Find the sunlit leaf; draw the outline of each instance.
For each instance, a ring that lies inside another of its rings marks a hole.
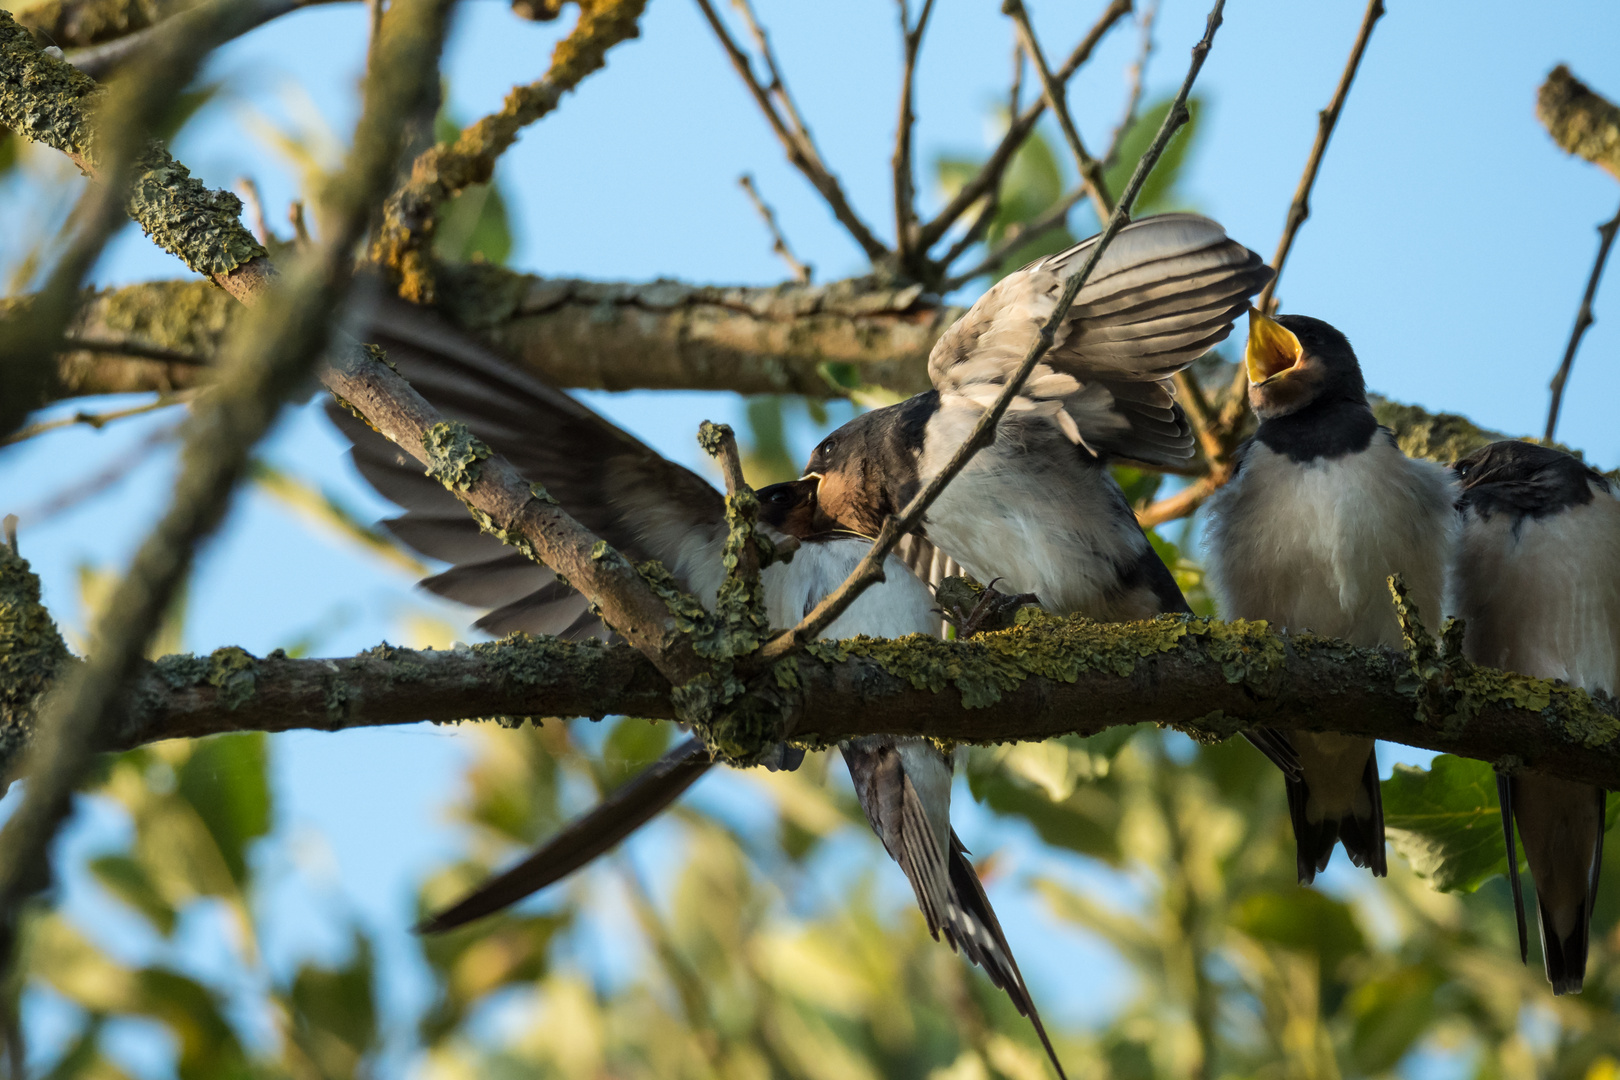
[[[1314,890],[1294,887],[1250,894],[1234,908],[1231,915],[1231,925],[1257,940],[1315,956],[1324,976],[1333,975],[1346,958],[1363,950],[1366,942],[1347,904]]]
[[[113,894],[147,919],[162,935],[167,936],[173,932],[177,919],[176,911],[159,892],[141,863],[125,855],[106,855],[90,860],[89,867],[99,882]]]
[[[247,849],[250,843],[268,833],[273,819],[268,771],[267,737],[261,732],[217,736],[195,742],[188,758],[176,771],[177,794],[193,806],[210,833],[239,887],[247,879]]]
[[[1395,849],[1437,890],[1473,892],[1489,877],[1506,872],[1506,853],[1493,768],[1484,762],[1448,755],[1439,755],[1427,770],[1398,764],[1382,787],[1386,832]]]
[[[301,964],[286,997],[292,1014],[294,1038],[327,1077],[359,1076],[362,1060],[377,1046],[379,1036],[375,1003],[375,975],[373,954],[369,940],[357,931],[352,933],[350,959],[343,965],[330,968],[311,963]]]

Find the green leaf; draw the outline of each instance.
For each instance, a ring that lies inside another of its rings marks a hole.
[[[378,1045],[378,1030],[374,996],[374,958],[369,940],[358,931],[353,931],[350,961],[340,967],[328,968],[306,963],[299,968],[287,997],[294,1025],[294,1038],[327,1077],[360,1076],[363,1058]]]
[[[1437,890],[1473,892],[1488,878],[1506,872],[1507,862],[1493,767],[1483,762],[1448,755],[1439,755],[1428,770],[1397,764],[1390,780],[1383,782],[1382,793],[1387,836],[1398,852]]]
[[[502,266],[510,256],[514,244],[506,202],[498,184],[492,181],[486,184],[473,184],[456,193],[440,210],[433,237],[434,253],[439,259],[454,263],[481,261]],[[456,141],[462,126],[447,111],[441,110],[434,123],[436,141],[442,144]]]
[[[1431,1025],[1436,1010],[1435,993],[1446,980],[1446,973],[1427,963],[1400,968],[1358,985],[1349,996],[1347,1007],[1354,1018],[1350,1048],[1351,1056],[1359,1072],[1370,1075],[1382,1074],[1392,1069]]]
[[[640,775],[643,770],[663,755],[669,746],[672,729],[669,724],[628,717],[622,717],[615,722],[603,745],[600,763],[597,770],[599,783],[605,793],[615,790],[622,784]]]
[[[176,912],[153,883],[144,866],[126,855],[106,855],[91,860],[88,866],[99,882],[115,896],[144,916],[165,937],[172,935],[177,919]]]
[[[188,759],[176,770],[176,793],[192,805],[214,840],[225,863],[240,888],[246,885],[248,876],[246,853],[249,843],[267,834],[273,824],[266,735],[257,732],[216,736],[196,742]]]
[[[1171,138],[1153,172],[1144,183],[1133,209],[1134,217],[1184,208],[1175,191],[1188,156],[1201,130],[1197,121],[1204,108],[1204,100],[1200,95],[1188,99],[1189,121]],[[1105,182],[1116,197],[1123,192],[1141,157],[1146,153],[1175,98],[1168,96],[1153,103],[1139,113],[1136,121],[1122,138],[1115,162],[1105,173]]]
[[[1334,976],[1344,959],[1363,950],[1366,944],[1348,905],[1315,890],[1294,887],[1253,893],[1244,898],[1232,911],[1231,925],[1254,939],[1315,956],[1324,978]]]

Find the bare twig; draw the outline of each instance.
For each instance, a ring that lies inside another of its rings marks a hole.
[[[280,242],[279,238],[270,227],[262,195],[255,180],[247,176],[241,176],[236,183],[236,188],[241,194],[247,209],[252,215],[259,240],[268,247]]]
[[[1348,59],[1328,106],[1319,113],[1318,132],[1288,212],[1283,232],[1270,265],[1276,273],[1253,303],[1256,308],[1269,314],[1276,311],[1276,289],[1298,230],[1310,214],[1309,196],[1320,168],[1330,138],[1344,105],[1375,25],[1385,12],[1383,0],[1370,0]],[[1233,380],[1232,395],[1221,418],[1223,427],[1229,430],[1236,428],[1246,406],[1247,374],[1241,363]]]
[[[916,494],[899,515],[887,518],[873,546],[848,578],[808,614],[797,626],[778,636],[760,650],[759,657],[767,663],[788,654],[819,635],[869,586],[882,578],[884,560],[903,536],[915,529],[938,496],[981,448],[993,440],[996,426],[1034,368],[1053,345],[1056,328],[1063,323],[1077,295],[1117,233],[1126,224],[1134,201],[1172,136],[1190,118],[1185,104],[1222,20],[1224,0],[1215,0],[1202,39],[1193,47],[1189,71],[1151,146],[1138,164],[1116,208],[1082,266],[1067,278],[1053,311],[1043,325],[1036,340],[991,407],[983,413],[948,463]]]
[[[1570,374],[1577,350],[1585,333],[1595,320],[1592,310],[1592,304],[1617,231],[1620,227],[1620,210],[1615,216],[1597,228],[1600,244],[1562,360],[1550,384],[1550,403],[1543,439],[1548,442],[1553,441],[1566,382]]]
[[[1018,116],[1021,110],[1021,100],[1025,60],[1022,44],[1017,35],[1017,31],[1015,26],[1012,71],[1008,97],[1008,120]]]
[[[812,280],[813,267],[799,260],[791,250],[779,226],[774,212],[759,193],[750,174],[745,173],[739,177],[738,183],[748,196],[755,209],[763,220],[773,239],[772,250],[787,264],[795,280],[807,286]]]
[[[173,394],[162,394],[154,401],[123,409],[100,413],[76,412],[73,416],[26,426],[0,440],[0,446],[16,444],[49,432],[83,424],[98,430],[110,423],[121,419],[150,413],[174,405],[186,403],[193,395],[188,391],[181,391]]]
[[[55,492],[48,499],[23,509],[17,516],[34,528],[77,507],[112,488],[149,460],[155,452],[174,440],[180,425],[175,423],[157,427],[138,443],[121,454],[104,468],[64,489]]]
[[[165,35],[194,33],[203,15],[201,8],[191,8],[127,36],[76,51],[67,57],[68,62],[92,77],[102,79],[142,53],[155,47]],[[257,6],[251,18],[238,24],[232,36],[240,36],[266,23],[303,7],[332,2],[334,0],[272,0]]]
[[[553,111],[562,97],[587,76],[605,65],[607,50],[637,35],[645,0],[603,0],[581,6],[580,18],[568,36],[555,47],[547,74],[536,82],[512,88],[500,109],[464,129],[453,143],[435,145],[419,154],[411,167],[408,181],[388,199],[383,220],[371,245],[371,258],[397,279],[401,295],[417,303],[431,303],[437,295],[431,245],[440,206],[454,194],[472,184],[488,182],[501,155],[514,143],[523,128]]]
[[[1127,70],[1128,86],[1126,102],[1121,119],[1111,133],[1109,145],[1102,159],[1104,170],[1111,168],[1115,164],[1125,137],[1135,124],[1143,93],[1147,65],[1153,51],[1154,41],[1153,31],[1159,8],[1158,0],[1152,0],[1140,16],[1140,41],[1138,55]]]
[[[1056,118],[1076,162],[1080,176],[1094,207],[1099,222],[1106,221],[1114,209],[1112,197],[1108,191],[1101,163],[1089,154],[1069,111],[1064,86],[1054,78],[1045,58],[1022,0],[1003,0],[1002,8],[1015,22],[1024,50],[1030,58],[1040,81],[1046,102]]]
[[[897,260],[901,267],[909,267],[914,256],[913,240],[917,218],[915,203],[915,185],[912,160],[912,138],[915,121],[913,104],[915,71],[921,43],[935,0],[925,0],[914,26],[908,25],[908,6],[905,0],[898,0],[898,4],[903,50],[903,67],[894,152],[892,158]]]
[[[749,57],[737,44],[709,0],[696,0],[720,44],[784,147],[789,160],[812,184],[828,204],[837,218],[873,263],[885,260],[890,253],[854,211],[835,176],[825,165],[784,84],[765,33],[745,0],[737,0],[737,5],[758,47],[771,78],[770,85],[762,85],[754,73]]]
[[[1000,142],[977,174],[962,187],[933,219],[920,226],[916,247],[917,251],[927,251],[978,201],[999,187],[1002,178],[1015,153],[1028,137],[1046,108],[1044,94],[1015,117]],[[1104,35],[1122,18],[1132,10],[1132,0],[1113,0],[1053,77],[1056,83],[1065,84],[1088,59]]]
[[[1185,517],[1193,513],[1221,484],[1212,474],[1198,478],[1172,495],[1154,502],[1136,512],[1138,523],[1145,529]]]

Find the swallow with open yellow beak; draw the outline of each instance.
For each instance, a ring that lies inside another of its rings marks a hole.
[[[1451,582],[1456,613],[1464,622],[1464,655],[1479,663],[1608,693],[1620,690],[1620,501],[1608,479],[1571,455],[1523,442],[1502,440],[1468,455],[1453,466],[1461,482],[1461,533]],[[1515,824],[1534,881],[1546,975],[1555,995],[1581,992],[1586,967],[1590,926],[1601,870],[1606,797],[1601,788],[1537,774],[1532,760],[1525,769],[1497,777],[1522,958],[1528,959],[1528,938],[1519,875]]]
[[[1205,539],[1209,577],[1225,618],[1264,619],[1280,629],[1307,630],[1363,646],[1401,646],[1401,633],[1386,581],[1391,574],[1402,574],[1422,615],[1438,620],[1455,525],[1454,484],[1445,468],[1403,455],[1392,432],[1379,426],[1368,403],[1358,360],[1346,336],[1324,321],[1296,314],[1270,318],[1251,308],[1245,360],[1250,405],[1259,421],[1256,432],[1235,452],[1232,476],[1209,502]],[[1307,885],[1327,866],[1336,842],[1342,843],[1353,864],[1386,875],[1383,816],[1374,740],[1335,734],[1275,731],[1271,737],[1290,746],[1300,762],[1297,775],[1285,776],[1296,845],[1298,879]]]

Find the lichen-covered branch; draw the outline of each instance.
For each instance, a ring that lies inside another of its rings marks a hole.
[[[577,0],[580,11],[575,29],[555,47],[549,71],[541,80],[511,89],[500,110],[464,129],[454,143],[436,145],[418,156],[406,185],[389,200],[383,223],[372,246],[372,258],[397,281],[401,295],[415,302],[430,302],[437,296],[430,248],[438,208],[450,196],[472,184],[488,182],[500,155],[514,143],[521,129],[551,112],[562,96],[585,77],[605,65],[605,54],[612,46],[636,36],[645,0]]]
[[[1594,92],[1573,76],[1566,66],[1560,64],[1550,74],[1538,91],[1537,116],[1561,149],[1600,166],[1620,180],[1620,108]]]
[[[1364,735],[1492,761],[1512,758],[1555,776],[1620,788],[1620,721],[1614,700],[1595,701],[1579,689],[1452,661],[1444,673],[1418,670],[1400,650],[1359,648],[1307,634],[1280,634],[1263,624],[1169,615],[1150,622],[1114,624],[1051,617],[1026,609],[1013,629],[948,643],[931,637],[817,643],[778,666],[760,698],[767,713],[796,740],[818,746],[861,734],[896,734],[985,743],[1093,734],[1112,726],[1148,722],[1171,725],[1209,742],[1258,726]],[[646,658],[629,647],[517,637],[442,653],[380,646],[349,659],[254,658],[234,648],[205,657],[168,657],[144,668],[129,717],[110,738],[109,748],[237,730],[329,729],[465,719],[629,715],[669,720],[680,714],[669,685]]]
[[[200,0],[44,0],[17,11],[17,20],[41,36],[48,43],[64,48],[83,47],[119,38],[145,29],[195,6]]]

